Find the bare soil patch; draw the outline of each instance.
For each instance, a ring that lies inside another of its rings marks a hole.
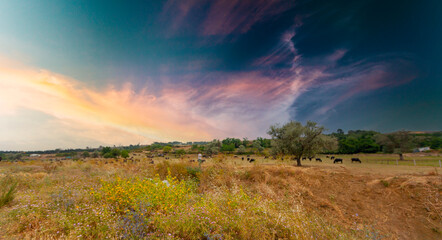
[[[258,192],[262,192],[271,198],[286,197],[292,197],[295,202],[301,202],[304,207],[321,215],[333,221],[337,221],[346,227],[357,231],[364,227],[371,226],[366,231],[378,231],[379,237],[390,239],[441,239],[442,225],[441,211],[442,207],[441,195],[442,191],[442,177],[435,172],[430,172],[426,174],[400,174],[374,173],[370,174],[343,166],[324,166],[296,167],[288,165],[275,166],[267,165],[261,165],[250,168],[250,175],[247,180],[250,187]]]

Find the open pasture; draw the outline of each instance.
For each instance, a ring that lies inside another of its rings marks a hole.
[[[15,197],[0,207],[0,236],[16,239],[206,239],[312,239],[418,239],[438,239],[441,235],[441,179],[437,168],[428,166],[400,166],[378,164],[370,158],[359,154],[362,164],[350,162],[350,156],[339,156],[344,159],[343,164],[334,164],[322,155],[323,162],[303,161],[304,167],[293,167],[294,163],[287,158],[275,160],[261,156],[249,156],[257,161],[250,163],[241,159],[242,155],[222,155],[206,159],[201,171],[195,161],[196,155],[153,157],[154,165],[143,153],[131,154],[130,159],[97,159],[49,161],[45,158],[20,162],[0,162],[1,194],[14,186]]]

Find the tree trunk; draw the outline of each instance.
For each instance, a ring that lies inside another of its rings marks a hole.
[[[297,166],[301,166],[301,158],[300,157],[296,159],[297,161]]]

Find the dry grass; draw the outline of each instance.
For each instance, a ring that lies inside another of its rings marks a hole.
[[[436,223],[440,220],[440,204],[437,181],[441,178],[436,174],[425,176],[425,183],[423,179],[398,178],[381,178],[389,184],[388,189],[373,177],[352,175],[346,165],[340,166],[312,163],[310,167],[297,168],[283,162],[272,162],[267,159],[256,157],[258,163],[251,164],[238,158],[219,156],[203,164],[203,171],[198,170],[196,163],[189,163],[190,158],[174,159],[167,162],[156,158],[154,165],[143,159],[138,162],[92,159],[85,161],[72,161],[56,162],[38,161],[19,163],[0,162],[0,178],[11,177],[17,181],[16,197],[0,210],[0,235],[10,238],[62,238],[71,239],[75,238],[96,239],[111,238],[195,239],[359,239],[376,237],[395,238],[410,225],[395,229],[396,222],[387,219],[401,216],[395,213],[408,204],[414,207],[416,202],[407,200],[411,194],[426,207],[424,215],[417,211],[407,212],[411,224],[414,216],[418,222],[427,217],[427,225],[431,226],[431,233],[426,233],[422,223],[413,230],[428,239],[434,238],[442,228]],[[373,209],[387,212],[387,200],[397,204],[396,210],[385,215],[391,231],[384,227]],[[164,178],[172,187],[162,184]],[[389,194],[381,198],[375,198],[379,194]]]

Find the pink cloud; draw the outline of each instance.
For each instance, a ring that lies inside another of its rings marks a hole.
[[[171,23],[170,31],[175,31],[180,27],[189,27],[193,26],[201,35],[210,36],[216,35],[220,36],[234,33],[241,34],[250,30],[252,26],[266,18],[275,16],[293,7],[294,2],[282,0],[217,0],[213,1],[199,0],[184,1],[170,0],[163,6],[162,20]],[[209,8],[207,14],[202,15],[202,12],[195,12],[195,15],[191,15],[193,10],[205,7]],[[188,23],[189,18],[199,21],[197,22]]]
[[[418,75],[417,71],[413,65],[399,56],[396,58],[374,63],[361,62],[345,67],[342,71],[346,73],[344,77],[334,77],[336,78],[322,85],[329,86],[331,90],[335,89],[340,95],[322,107],[315,111],[316,116],[325,114],[332,109],[343,102],[357,95],[384,88],[399,86],[410,82],[415,79]],[[339,90],[340,87],[345,89],[343,90]],[[329,75],[333,78],[333,73]],[[343,73],[339,73],[338,76],[342,74]]]

